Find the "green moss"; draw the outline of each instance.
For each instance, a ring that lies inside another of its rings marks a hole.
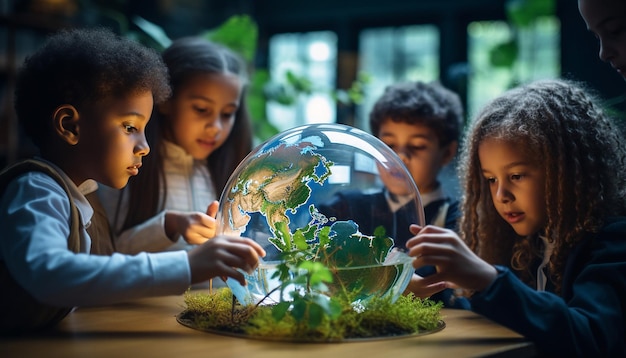
[[[186,308],[179,317],[183,324],[202,330],[241,334],[246,336],[276,340],[305,341],[339,341],[348,339],[373,338],[416,334],[434,330],[441,326],[441,304],[427,299],[419,299],[411,294],[402,296],[393,304],[389,298],[375,298],[369,301],[366,308],[355,308],[348,298],[341,300],[342,310],[340,315],[334,319],[324,316],[318,324],[311,325],[305,320],[296,320],[289,311],[279,320],[274,319],[271,306],[249,306],[233,305],[233,294],[227,287],[212,293],[187,292],[184,297]]]

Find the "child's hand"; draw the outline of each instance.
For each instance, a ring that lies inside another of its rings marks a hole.
[[[219,208],[219,203],[216,199],[215,201],[211,202],[207,208],[206,214],[211,217],[214,218],[216,218],[217,212]]]
[[[417,297],[424,299],[429,297],[436,293],[441,291],[447,288],[449,286],[444,282],[438,282],[428,285],[424,283],[424,278],[414,273],[408,285],[403,294],[413,293]]]
[[[427,287],[442,282],[449,282],[453,285],[471,290],[480,291],[489,286],[495,279],[497,275],[496,268],[479,258],[474,252],[470,250],[458,235],[452,230],[431,226],[421,227],[417,225],[410,225],[411,232],[416,235],[407,241],[408,254],[415,258],[413,265],[416,268],[428,265],[435,266],[437,272],[422,279],[420,283],[421,287]]]
[[[220,235],[194,248],[188,252],[192,284],[206,281],[214,277],[231,277],[239,281],[242,285],[246,284],[243,274],[236,269],[240,269],[251,274],[259,264],[259,257],[265,256],[265,251],[259,244],[248,238]]]
[[[178,238],[178,235],[182,235],[185,241],[190,244],[201,244],[205,242],[216,235],[217,225],[215,218],[219,205],[218,201],[213,201],[208,207],[206,213],[194,212],[166,211],[165,220],[165,231],[168,237],[174,241]]]

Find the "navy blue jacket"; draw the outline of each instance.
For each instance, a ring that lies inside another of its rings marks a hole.
[[[520,281],[514,273],[506,268],[498,266],[499,276],[486,290],[474,294],[471,299],[472,310],[521,334],[534,342],[540,354],[548,356],[571,357],[626,357],[626,218],[619,218],[606,225],[600,233],[594,235],[590,234],[569,254],[563,277],[561,296],[549,291],[550,287],[545,291],[537,291]]]
[[[375,228],[379,226],[385,227],[387,235],[393,238],[397,247],[404,248],[407,240],[413,236],[409,230],[410,224],[418,224],[418,219],[414,210],[405,206],[394,212],[390,208],[383,192],[364,194],[358,191],[349,191],[336,193],[329,202],[318,206],[319,211],[328,217],[335,217],[339,220],[354,220],[359,226],[359,231],[367,235],[373,235]],[[435,219],[440,207],[445,203],[449,203],[445,223],[445,227],[456,231],[458,219],[460,215],[458,203],[447,198],[432,202],[424,206],[425,224],[431,224]]]

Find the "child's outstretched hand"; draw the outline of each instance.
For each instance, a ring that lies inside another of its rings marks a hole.
[[[174,241],[178,238],[178,235],[182,235],[185,241],[190,244],[201,244],[214,237],[217,229],[217,224],[215,218],[219,205],[219,201],[213,201],[208,207],[206,213],[194,212],[168,211],[165,216],[165,231],[167,236]]]
[[[192,284],[206,281],[217,276],[222,277],[231,277],[239,281],[242,285],[246,284],[243,274],[236,269],[240,269],[251,274],[259,263],[259,257],[265,256],[265,251],[259,244],[248,238],[220,235],[188,251],[188,255],[191,273],[191,282]]]
[[[431,265],[436,267],[437,272],[421,279],[420,284],[424,288],[442,281],[451,287],[455,286],[471,290],[480,291],[486,288],[495,280],[497,273],[495,267],[479,258],[462,240],[454,231],[434,226],[421,227],[417,225],[411,225],[410,230],[415,236],[408,240],[406,245],[409,250],[408,255],[416,258],[413,263],[414,268]]]
[[[413,293],[417,297],[424,299],[429,297],[447,288],[448,284],[444,281],[437,282],[429,284],[425,284],[424,277],[414,273],[410,280],[408,285],[403,294]]]

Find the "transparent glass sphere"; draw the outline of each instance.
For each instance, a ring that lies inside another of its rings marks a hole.
[[[286,281],[274,276],[280,264],[285,262],[286,252],[302,252],[306,261],[320,261],[332,271],[333,279],[325,293],[329,297],[344,289],[356,291],[355,301],[365,305],[373,296],[391,296],[393,302],[404,291],[413,272],[412,260],[405,252],[405,241],[412,236],[409,230],[409,224],[424,225],[424,214],[418,189],[400,158],[386,145],[376,137],[353,127],[337,124],[312,124],[291,129],[278,134],[259,146],[242,161],[231,176],[221,196],[217,217],[218,233],[249,237],[261,245],[268,252],[253,275],[246,274],[247,286],[242,286],[234,279],[228,279],[227,284],[241,304],[272,304],[289,299],[288,290],[275,290]]]

